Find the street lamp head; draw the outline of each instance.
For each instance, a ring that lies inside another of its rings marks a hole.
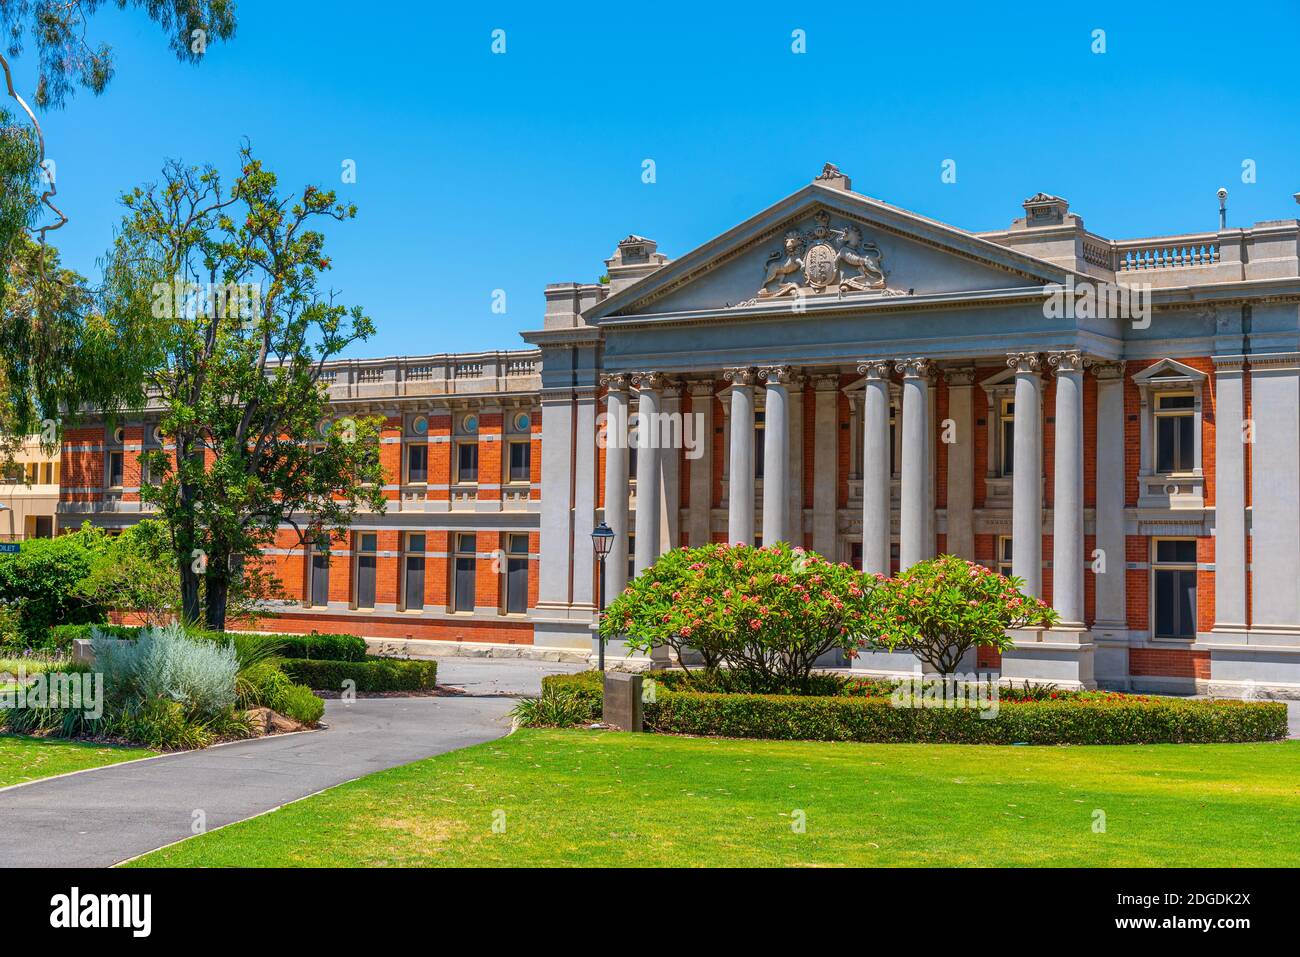
[[[607,556],[612,548],[614,537],[614,531],[605,523],[603,522],[592,531],[591,536],[594,552],[599,559]]]

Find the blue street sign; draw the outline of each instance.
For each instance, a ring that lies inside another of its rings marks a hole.
[[[16,554],[20,552],[20,543],[0,543],[0,554]]]

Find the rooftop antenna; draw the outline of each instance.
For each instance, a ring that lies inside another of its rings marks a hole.
[[[1226,201],[1228,194],[1226,188],[1220,187],[1217,192],[1219,203],[1219,230],[1226,229]]]

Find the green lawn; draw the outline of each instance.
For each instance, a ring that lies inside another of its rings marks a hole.
[[[0,787],[7,786],[50,776],[149,756],[154,752],[144,749],[92,744],[62,740],[0,734]]]
[[[1171,745],[1104,747],[1012,747],[759,742],[579,731],[520,731],[505,739],[368,776],[254,819],[200,836],[147,856],[133,866],[692,865],[1163,865],[1300,865],[1300,742],[1236,745]],[[1105,833],[1093,831],[1097,811],[1105,813]],[[805,832],[794,831],[797,810],[804,812]]]

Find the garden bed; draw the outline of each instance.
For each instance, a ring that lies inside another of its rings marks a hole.
[[[841,694],[777,695],[685,690],[688,678],[683,672],[657,672],[646,677],[656,681],[653,698],[644,704],[646,730],[669,734],[785,740],[850,741],[869,743],[1067,744],[1227,743],[1278,740],[1286,736],[1287,716],[1285,703],[1186,699],[1105,692],[1069,692],[1050,689],[1000,689],[995,712],[987,716],[976,708],[900,706],[891,696],[891,683],[843,679]],[[604,694],[598,671],[544,677],[542,694],[568,696],[580,703],[581,720],[600,720]]]

